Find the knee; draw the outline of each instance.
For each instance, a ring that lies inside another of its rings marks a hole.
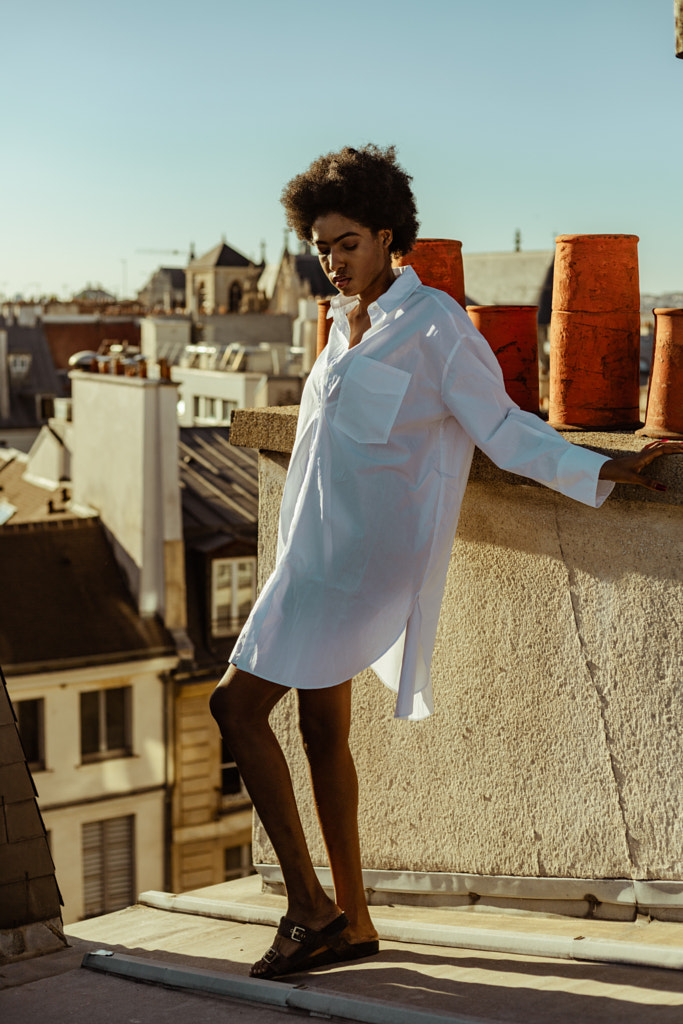
[[[224,738],[229,740],[231,735],[238,726],[243,712],[240,706],[238,687],[234,685],[236,672],[231,670],[231,666],[212,693],[209,699],[209,705],[211,713],[217,723]]]
[[[273,706],[286,690],[230,665],[228,670],[211,695],[209,702],[210,710],[219,727],[222,734],[234,752],[236,748],[250,742],[268,727],[268,719]]]

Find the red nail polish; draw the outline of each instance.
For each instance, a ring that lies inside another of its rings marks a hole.
[[[661,491],[666,491],[667,489],[666,485],[665,485],[661,483],[655,483],[654,486],[655,489]]]

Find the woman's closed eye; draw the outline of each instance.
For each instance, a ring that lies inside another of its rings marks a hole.
[[[343,246],[342,249],[343,252],[352,252],[356,250],[358,243],[354,243],[352,244]],[[326,251],[318,249],[317,254],[320,259],[328,259],[331,255],[330,251]]]

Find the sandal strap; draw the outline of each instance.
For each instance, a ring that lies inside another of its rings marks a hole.
[[[315,930],[299,924],[286,917],[282,917],[278,929],[278,934],[283,937],[288,938],[300,944],[302,950],[310,948],[317,949],[322,945],[326,944],[327,936],[331,937],[339,934],[349,925],[345,914],[341,914],[321,930]]]
[[[298,924],[294,921],[286,917],[282,917],[278,929],[279,935],[301,944],[305,945],[312,939],[317,939],[318,933],[304,926]]]
[[[278,934],[299,943],[299,947],[287,957],[273,947],[269,948],[252,970],[252,977],[268,979],[299,970],[305,970],[316,964],[316,954],[320,958],[318,962],[325,963],[330,961],[323,958],[331,943],[348,925],[348,920],[343,913],[319,931],[305,927],[286,917],[281,919],[278,929]],[[265,965],[265,970],[260,971],[256,970],[260,963]]]

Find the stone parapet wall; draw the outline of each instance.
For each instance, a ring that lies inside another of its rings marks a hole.
[[[683,459],[661,460],[654,473],[669,486],[666,493],[619,485],[600,511],[591,509],[522,479],[502,472],[476,452],[451,559],[433,662],[436,714],[420,724],[393,720],[394,697],[369,669],[355,681],[352,744],[361,784],[360,824],[364,868],[385,880],[422,872],[432,876],[434,889],[455,892],[453,901],[484,902],[495,878],[497,899],[513,893],[520,880],[544,879],[548,908],[576,898],[574,879],[588,883],[575,912],[632,917],[639,908],[660,917],[683,918],[683,639]],[[236,414],[232,441],[261,448],[259,574],[262,583],[273,566],[278,508],[297,409]],[[308,788],[307,768],[298,735],[294,696],[289,695],[272,716],[289,759],[315,864],[325,866],[326,860]],[[569,433],[567,438],[612,454],[640,449],[647,441],[630,434]],[[658,883],[629,887],[629,898],[609,903],[591,895],[607,879]],[[275,857],[259,822],[255,824],[254,861],[273,865]],[[381,899],[398,902],[400,880],[393,895],[387,882]],[[453,880],[467,876],[468,894]]]

